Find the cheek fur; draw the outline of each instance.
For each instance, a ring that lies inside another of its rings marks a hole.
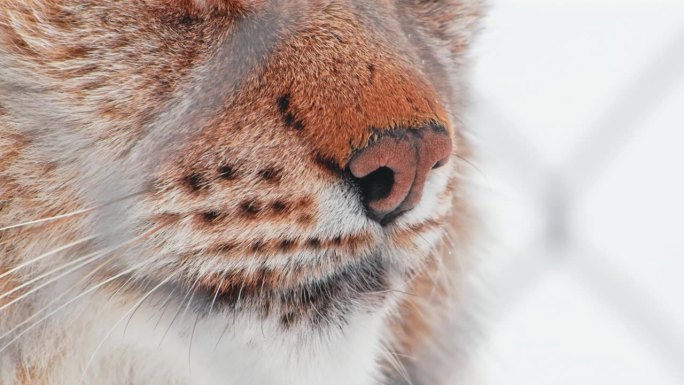
[[[0,298],[0,349],[20,330],[6,351],[0,350],[0,383],[11,385],[73,383],[111,377],[113,384],[163,383],[187,377],[202,384],[251,369],[299,384],[326,383],[354,372],[354,385],[395,377],[379,350],[395,349],[412,374],[422,371],[422,354],[440,329],[440,312],[448,307],[454,292],[442,277],[454,274],[454,242],[446,253],[443,245],[468,227],[466,204],[462,201],[463,167],[457,159],[469,157],[458,120],[462,95],[458,75],[481,5],[478,0],[431,2],[380,1],[370,5],[353,1],[173,0],[116,1],[94,6],[75,1],[38,0],[0,4],[0,293],[11,293]],[[452,162],[428,176],[422,201],[389,227],[370,219],[358,183],[349,170],[350,159],[385,135],[437,124],[454,140]],[[183,371],[186,354],[205,358],[191,362],[199,370]],[[53,313],[34,329],[20,329],[30,322]],[[121,332],[121,344],[110,344],[105,337]],[[153,336],[169,342],[162,354]]]

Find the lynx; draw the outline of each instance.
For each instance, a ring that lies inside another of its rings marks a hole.
[[[470,153],[462,122],[468,52],[482,12],[481,0],[104,0],[1,0],[0,5],[0,385],[309,384],[449,384],[464,348],[458,333],[463,275],[458,263],[467,253],[470,228],[465,176]]]

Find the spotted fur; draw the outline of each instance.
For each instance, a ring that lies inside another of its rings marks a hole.
[[[458,259],[465,257],[469,226],[463,178],[469,153],[461,122],[467,53],[482,12],[481,0],[307,0],[114,0],[91,2],[68,0],[4,0],[0,2],[0,385],[125,384],[446,384],[458,367],[454,353],[462,349],[454,331],[460,313]],[[385,227],[369,218],[347,164],[356,153],[382,136],[424,126],[443,127],[454,143],[451,161],[430,173],[420,205]]]

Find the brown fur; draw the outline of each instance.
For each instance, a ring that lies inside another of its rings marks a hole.
[[[383,301],[391,288],[371,262],[359,256],[371,253],[385,237],[371,230],[345,234],[313,235],[327,206],[320,196],[325,187],[342,182],[349,158],[385,132],[439,122],[454,140],[454,161],[468,154],[458,117],[463,91],[458,76],[483,6],[479,0],[466,0],[310,1],[307,9],[301,1],[268,0],[111,0],[96,6],[70,0],[1,1],[0,6],[0,64],[12,70],[12,83],[0,81],[0,227],[97,206],[88,190],[97,186],[92,175],[81,174],[76,164],[90,165],[95,153],[105,162],[99,166],[131,182],[138,197],[126,213],[135,211],[134,232],[154,234],[140,242],[143,257],[171,249],[178,257],[157,272],[158,279],[169,271],[183,271],[181,283],[234,300],[236,287],[261,307],[267,298],[264,317],[276,311],[285,328],[337,311],[322,301],[322,294],[304,285],[313,279],[327,284],[326,301],[363,300],[370,309]],[[415,358],[404,363],[419,378],[428,378],[421,356],[434,342],[444,325],[438,320],[453,301],[454,289],[433,278],[455,267],[451,256],[436,251],[427,260],[408,269],[409,287],[390,326],[395,351]],[[38,225],[0,231],[0,273],[20,263],[16,255],[36,254],[92,234],[98,216],[88,213]],[[466,213],[458,195],[453,210],[436,213],[431,219],[388,234],[383,242],[410,250],[419,248],[421,234],[446,226],[462,234]],[[258,264],[256,270],[201,275],[190,268],[199,262],[240,261]],[[40,138],[47,130],[79,139],[66,151],[51,151]],[[303,252],[319,253],[331,257],[322,264],[287,264],[285,256]],[[448,190],[439,198],[448,203],[462,187],[458,178],[463,166],[456,164]],[[47,120],[59,126],[36,129],[28,119],[41,113],[60,112]],[[0,278],[0,294],[29,277]],[[272,259],[286,264],[282,270],[264,267]],[[241,46],[240,36],[249,36],[249,46]],[[20,376],[19,385],[26,382],[31,369]],[[48,104],[31,105],[43,96]],[[302,293],[320,297],[301,300]]]

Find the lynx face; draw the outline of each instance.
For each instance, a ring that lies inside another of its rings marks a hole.
[[[458,239],[464,216],[459,193],[466,149],[460,123],[462,62],[480,12],[478,0],[299,1],[259,0],[170,1],[152,0],[91,2],[34,0],[3,2],[0,6],[0,287],[0,311],[12,315],[0,322],[0,350],[22,356],[22,345],[54,328],[62,336],[70,335],[64,308],[75,306],[88,314],[79,302],[124,316],[140,311],[168,321],[170,331],[191,341],[199,324],[199,346],[228,330],[258,326],[271,340],[291,341],[290,353],[315,338],[322,345],[351,339],[349,330],[372,329],[370,346],[384,344],[417,356],[415,372],[443,326],[435,315],[451,293],[438,277],[452,267],[453,242],[444,243],[449,228]],[[63,357],[47,359],[51,364],[30,363],[29,372],[49,373]],[[30,317],[38,318],[56,311],[29,331],[20,323]],[[226,338],[225,344],[254,344],[254,338]],[[361,356],[382,368],[382,360],[372,352]],[[81,315],[77,324],[89,331],[88,315]],[[54,357],[66,349],[56,337]],[[367,369],[368,378],[381,378],[379,370]],[[93,328],[93,336],[106,337],[100,328]]]

